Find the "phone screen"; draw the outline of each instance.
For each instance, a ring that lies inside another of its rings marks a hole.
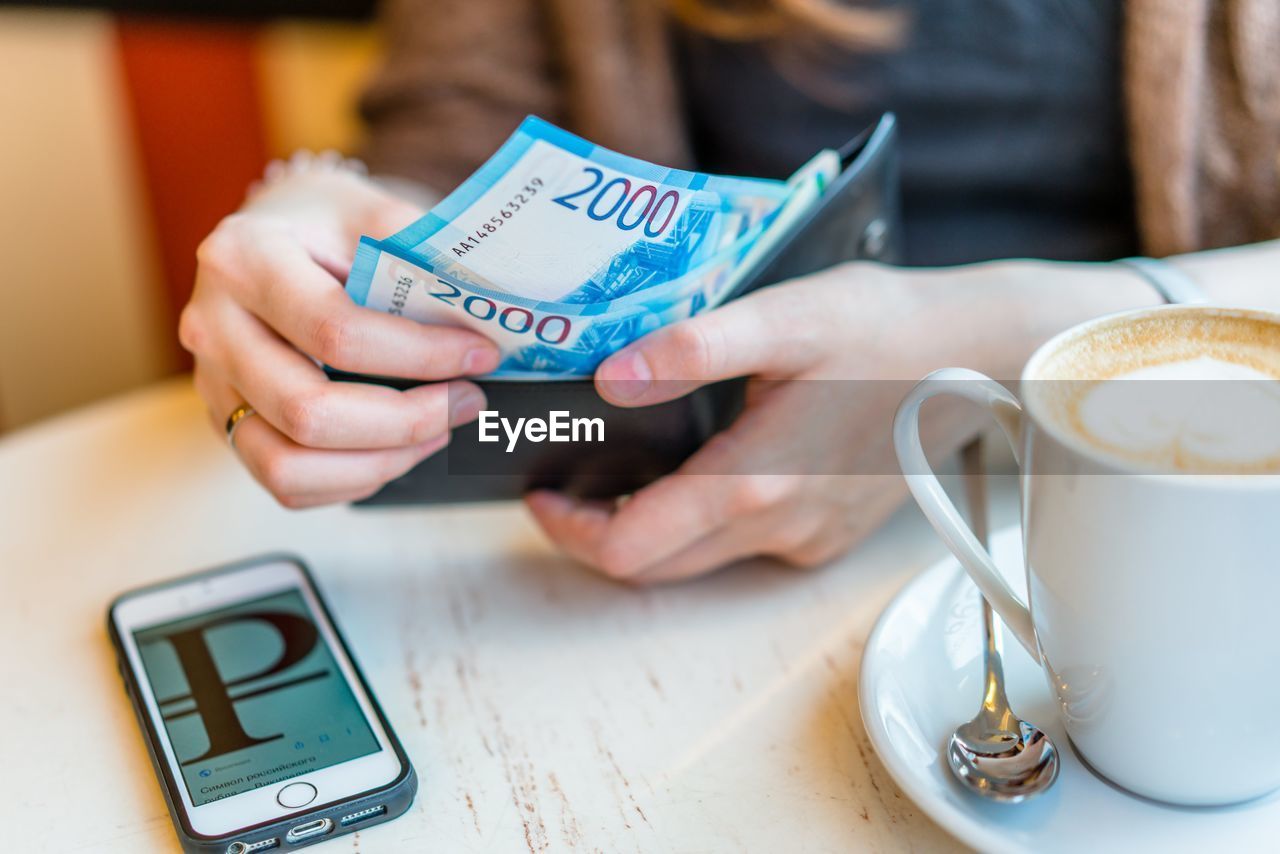
[[[290,590],[135,631],[133,637],[194,807],[377,752],[380,746],[299,590]]]

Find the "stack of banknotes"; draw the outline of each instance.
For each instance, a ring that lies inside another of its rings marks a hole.
[[[528,118],[484,165],[421,219],[385,240],[362,237],[345,289],[357,303],[425,323],[467,326],[497,342],[503,359],[491,377],[506,380],[556,380],[588,377],[605,357],[650,331],[718,306],[757,265],[797,219],[813,207],[841,168],[838,154],[830,149],[820,152],[786,181],[728,177],[665,168],[602,148],[533,116]]]

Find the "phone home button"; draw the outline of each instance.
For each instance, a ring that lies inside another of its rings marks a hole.
[[[282,787],[277,794],[277,800],[280,805],[286,808],[294,809],[306,806],[317,798],[317,789],[313,785],[303,782],[297,782]]]

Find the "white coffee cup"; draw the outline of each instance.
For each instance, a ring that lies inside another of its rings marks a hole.
[[[1220,805],[1254,798],[1280,787],[1280,480],[1262,447],[1255,474],[1237,460],[1222,471],[1195,474],[1118,450],[1062,416],[1068,397],[1078,409],[1084,390],[1104,387],[1092,382],[1061,390],[1047,385],[1070,374],[1073,360],[1105,365],[1108,349],[1096,342],[1121,342],[1114,354],[1126,365],[1144,365],[1144,336],[1130,332],[1166,323],[1191,328],[1207,318],[1210,331],[1230,317],[1257,322],[1264,333],[1274,323],[1275,339],[1264,335],[1263,349],[1280,340],[1280,315],[1202,306],[1167,306],[1100,318],[1068,330],[1037,349],[1022,372],[1020,401],[1000,384],[971,370],[949,368],[932,373],[905,397],[894,424],[894,440],[907,483],[925,515],[1012,632],[1042,666],[1072,743],[1095,770],[1124,789],[1155,799],[1184,805]],[[942,393],[986,405],[1004,431],[1019,463],[1028,604],[1016,599],[930,469],[920,442],[919,415],[923,401]],[[1252,438],[1280,442],[1280,424],[1272,421]],[[1189,408],[1182,418],[1209,417],[1218,411],[1211,405]],[[1258,428],[1256,413],[1222,422]],[[1109,389],[1135,419],[1134,401]],[[1152,419],[1153,429],[1167,429],[1166,419]]]

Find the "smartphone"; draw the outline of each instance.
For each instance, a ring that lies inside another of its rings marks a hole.
[[[109,607],[108,624],[126,690],[132,702],[184,851],[241,854],[312,844],[398,817],[410,807],[417,788],[416,774],[338,630],[304,563],[293,556],[274,554],[123,593]]]

